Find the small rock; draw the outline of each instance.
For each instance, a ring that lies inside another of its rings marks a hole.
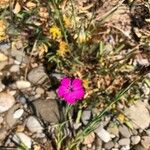
[[[15,111],[13,115],[14,120],[15,119],[18,119],[23,115],[24,111],[23,109],[19,109]]]
[[[50,91],[46,92],[48,99],[56,99],[56,95],[57,96],[55,91],[51,90],[53,91]]]
[[[33,104],[36,110],[38,116],[41,116],[44,121],[47,122],[54,123],[58,123],[60,117],[59,112],[58,106],[56,100],[55,100],[49,99],[51,100],[37,100],[33,102]]]
[[[107,150],[113,149],[112,148],[114,147],[114,143],[111,141],[107,143],[104,145],[104,148]]]
[[[132,145],[136,145],[137,144],[140,142],[141,138],[140,136],[131,136],[131,141]]]
[[[149,135],[150,137],[150,129],[147,129],[146,131],[147,135]]]
[[[48,79],[48,77],[44,70],[44,67],[40,66],[35,68],[34,68],[29,72],[28,76],[28,80],[31,82],[36,85],[41,84],[47,79]]]
[[[133,145],[132,150],[148,150],[146,149],[140,144],[134,146]]]
[[[130,145],[130,139],[128,138],[125,138],[121,139],[118,141],[119,145],[123,146]]]
[[[2,53],[0,51],[0,62],[2,62],[8,60],[8,57]]]
[[[84,125],[86,125],[89,121],[92,115],[91,110],[84,110],[82,114],[81,119]]]
[[[14,97],[8,92],[1,92],[0,95],[0,113],[2,113],[8,110],[14,105],[15,101]]]
[[[16,85],[18,89],[25,89],[31,87],[31,83],[27,81],[21,80],[20,80],[16,82]]]
[[[83,144],[88,145],[93,143],[95,139],[95,135],[94,132],[92,132],[84,138]]]
[[[44,89],[39,87],[37,89],[36,87],[36,92],[39,96],[40,95],[44,94]]]
[[[31,149],[32,143],[32,139],[30,137],[23,133],[19,132],[20,133],[16,133],[13,137],[12,139],[17,143],[19,144],[23,143],[28,149]]]
[[[129,138],[131,135],[131,133],[128,128],[124,125],[120,125],[119,127],[119,131],[123,137]]]
[[[121,149],[119,150],[130,150],[130,146],[128,145],[121,147]]]
[[[19,72],[20,68],[19,69],[19,65],[13,65],[12,67],[11,65],[10,72]]]
[[[7,64],[8,66],[8,62],[6,61],[2,62],[0,62],[0,71],[4,69]]]
[[[140,128],[144,129],[148,127],[150,123],[150,115],[148,109],[146,108],[146,104],[144,102],[138,101],[136,104],[130,107],[125,110],[125,114],[133,121],[133,126],[135,129],[139,129]]]
[[[18,119],[23,115],[23,112],[20,113],[19,111],[20,114],[17,114],[17,113],[14,115],[15,112],[20,109],[21,105],[20,107],[20,104],[17,104],[15,105],[11,108],[10,108],[6,114],[6,117],[5,115],[6,122],[9,128],[11,128],[17,123]],[[14,118],[16,117],[20,117],[18,118]]]
[[[111,139],[110,133],[105,130],[105,129],[100,126],[101,127],[98,127],[95,131],[95,132],[101,140],[105,142],[106,143],[110,141]]]
[[[26,123],[27,128],[33,133],[36,133],[34,132],[38,133],[42,133],[43,129],[43,128],[40,123],[35,117],[31,116],[27,118]]]
[[[147,149],[150,148],[150,136],[143,136],[141,141],[141,145],[145,148]]]

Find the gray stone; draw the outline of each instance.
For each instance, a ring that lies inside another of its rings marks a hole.
[[[107,143],[104,145],[104,148],[107,150],[113,149],[112,148],[114,147],[114,143],[111,141]]]
[[[131,136],[131,141],[132,145],[135,145],[139,143],[141,139],[141,137],[137,135],[138,136]]]
[[[86,125],[89,121],[91,118],[92,114],[91,110],[84,110],[82,113],[81,119],[84,125]]]
[[[28,80],[34,84],[36,85],[41,84],[47,79],[48,79],[48,77],[44,70],[44,67],[43,66],[39,66],[39,67],[34,68],[29,72],[28,76]]]
[[[124,146],[122,146],[120,150],[130,150],[130,146],[128,145]]]
[[[141,144],[144,148],[149,149],[150,147],[150,136],[143,136],[141,142]]]
[[[25,134],[21,132],[19,132],[15,134],[12,139],[17,143],[20,144],[24,143],[23,144],[29,149],[31,149],[32,143],[32,139],[28,136]]]
[[[11,128],[17,123],[18,119],[23,115],[23,111],[19,116],[19,118],[18,118],[14,117],[14,113],[18,110],[20,109],[21,105],[19,104],[17,104],[12,107],[12,108],[7,111],[9,112],[7,112],[5,117],[8,128]]]
[[[118,141],[119,145],[123,146],[130,145],[130,139],[128,138],[123,138]]]
[[[119,131],[123,137],[129,138],[131,135],[131,133],[128,128],[124,125],[120,125],[119,127]]]
[[[125,113],[128,117],[129,118],[131,119],[133,123],[133,127],[136,129],[142,128],[143,129],[147,128],[149,126],[150,122],[150,115],[148,109],[146,108],[146,104],[140,101],[139,100],[136,104],[130,107],[125,110]]]
[[[30,132],[31,131],[33,133],[42,133],[43,132],[43,128],[40,123],[36,118],[37,117],[31,116],[29,117],[28,117],[26,121],[26,125]]]
[[[39,96],[40,95],[44,94],[44,89],[40,87],[36,88],[36,92]]]
[[[1,92],[0,95],[0,113],[2,113],[8,110],[14,105],[15,101],[14,97],[8,92]]]
[[[95,132],[100,139],[106,143],[110,141],[111,140],[111,136],[110,133],[100,126],[101,127],[98,127],[95,131]]]
[[[51,100],[37,100],[33,102],[33,104],[36,110],[38,116],[41,117],[42,117],[42,119],[46,122],[54,123],[58,123],[60,117],[59,112],[58,106],[56,100],[49,99]]]

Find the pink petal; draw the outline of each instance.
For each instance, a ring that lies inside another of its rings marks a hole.
[[[72,85],[74,90],[81,89],[83,87],[82,84],[82,80],[78,79],[74,79],[72,83]]]
[[[61,80],[61,85],[68,87],[71,85],[71,79],[66,77]]]
[[[83,88],[81,88],[81,89],[73,91],[71,95],[74,97],[75,97],[76,100],[82,99],[84,96],[85,92]]]
[[[64,86],[60,86],[57,90],[57,93],[59,97],[63,97],[64,95],[69,93],[69,89],[68,88]]]
[[[76,101],[75,97],[70,93],[69,94],[65,94],[64,97],[65,101],[69,104],[74,104]]]

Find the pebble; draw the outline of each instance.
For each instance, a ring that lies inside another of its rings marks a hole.
[[[16,133],[13,137],[13,139],[16,143],[20,144],[22,143],[29,149],[31,149],[32,143],[32,139],[28,136],[25,134],[21,132]]]
[[[12,67],[11,65],[10,72],[19,72],[20,70],[20,69],[19,65],[13,65]]]
[[[150,146],[150,136],[143,136],[141,141],[141,145],[146,149],[148,149]]]
[[[92,114],[91,110],[84,110],[82,113],[81,119],[84,125],[86,125],[89,121],[91,118]]]
[[[125,114],[133,121],[133,126],[135,129],[139,129],[140,128],[144,129],[148,127],[150,123],[150,115],[148,109],[146,108],[146,104],[144,102],[138,101],[135,105],[131,106],[125,110]]]
[[[42,119],[46,122],[54,123],[58,123],[60,117],[59,112],[57,101],[55,100],[49,99],[51,100],[37,100],[33,101],[33,104],[36,110],[38,116],[42,117]]]
[[[44,89],[40,87],[36,88],[36,92],[39,96],[40,95],[44,94]]]
[[[48,79],[48,77],[44,70],[44,67],[42,66],[38,66],[40,67],[33,68],[28,74],[28,80],[34,84],[36,85],[41,84],[47,79]]]
[[[48,99],[56,99],[56,95],[57,96],[55,91],[51,90],[51,91],[46,92]]]
[[[25,89],[31,87],[31,83],[27,81],[22,80],[18,80],[16,83],[17,88],[20,89]]]
[[[2,62],[8,60],[8,57],[2,53],[0,51],[0,62]]]
[[[23,115],[24,111],[20,112],[15,112],[18,110],[20,110],[20,106],[21,108],[20,104],[17,104],[15,105],[11,108],[10,108],[6,114],[5,118],[3,119],[5,119],[7,124],[9,128],[12,128],[17,122],[19,118]]]
[[[110,141],[111,139],[110,133],[100,126],[101,127],[98,127],[95,131],[95,132],[101,140],[105,142],[106,143]]]
[[[14,120],[15,119],[18,119],[23,115],[24,111],[23,109],[19,109],[15,111],[13,115]]]
[[[123,138],[118,141],[119,145],[126,146],[126,145],[130,145],[130,139],[128,138]]]
[[[139,143],[141,139],[141,137],[137,135],[138,136],[131,136],[131,141],[132,145],[135,145]]]
[[[0,62],[0,71],[3,70],[8,63],[7,61],[3,61],[5,62]]]
[[[14,97],[8,92],[1,92],[0,95],[0,113],[2,113],[8,110],[14,105],[15,101]]]
[[[107,150],[109,150],[113,148],[114,147],[114,143],[111,141],[107,143],[105,143],[104,148]]]
[[[0,141],[3,141],[5,138],[7,134],[7,133],[6,129],[2,128],[0,128]]]
[[[124,125],[120,125],[119,127],[119,131],[123,137],[129,138],[131,135],[131,133],[128,128]]]
[[[128,145],[121,147],[121,149],[119,150],[130,150],[130,146]]]
[[[30,132],[31,131],[33,133],[42,133],[43,132],[43,128],[38,120],[33,116],[29,116],[26,121],[26,125]]]

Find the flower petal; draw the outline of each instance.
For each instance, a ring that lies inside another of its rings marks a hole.
[[[71,93],[72,96],[75,97],[76,100],[82,99],[84,96],[85,92],[83,88],[76,90]]]
[[[82,80],[78,79],[74,79],[72,83],[73,89],[75,90],[83,88],[82,84]]]
[[[74,104],[76,101],[75,97],[71,94],[73,93],[68,93],[70,94],[65,94],[64,97],[65,101],[69,104]]]
[[[69,93],[69,89],[68,88],[64,86],[60,86],[57,90],[57,93],[59,97],[63,97],[64,95]]]
[[[66,77],[61,80],[61,85],[68,87],[71,86],[71,79]]]

